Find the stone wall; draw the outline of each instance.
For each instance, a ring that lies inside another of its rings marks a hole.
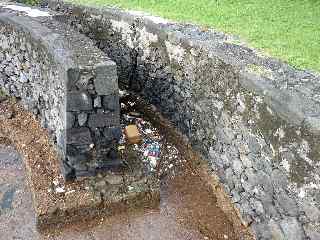
[[[72,179],[76,177],[96,175],[97,171],[121,166],[117,153],[117,142],[121,136],[118,82],[116,64],[97,48],[92,43],[89,39],[73,30],[68,26],[52,20],[51,13],[31,9],[27,7],[14,5],[7,5],[0,8],[0,86],[10,95],[20,99],[23,105],[41,119],[42,125],[49,130],[58,148],[62,161],[61,168],[66,179]]]
[[[151,16],[138,12],[126,12],[112,8],[98,9],[69,5],[61,1],[43,1],[43,4],[62,14],[55,16],[59,21],[68,23],[95,41],[96,45],[105,52],[117,63],[120,82],[125,86],[140,93],[146,99],[157,106],[185,135],[193,146],[211,166],[214,173],[218,175],[225,188],[238,209],[244,223],[251,226],[258,239],[320,239],[320,174],[319,170],[320,150],[320,77],[315,73],[295,69],[275,59],[264,56],[255,50],[248,47],[237,38],[213,30],[205,31],[196,26],[172,23],[157,17]]]

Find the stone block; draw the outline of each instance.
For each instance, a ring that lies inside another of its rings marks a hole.
[[[298,207],[296,201],[288,196],[283,190],[276,195],[275,196],[277,203],[285,213],[286,215],[293,216],[297,216],[298,214]]]
[[[120,122],[119,116],[120,115],[109,112],[110,113],[100,113],[92,114],[89,116],[88,125],[91,129],[100,128],[106,127],[119,126]]]
[[[67,181],[73,180],[75,176],[75,172],[74,168],[70,167],[71,166],[64,161],[62,164],[61,170],[64,177]]]
[[[105,138],[109,140],[116,140],[118,142],[120,139],[122,135],[122,131],[120,127],[112,127],[110,128],[105,128],[103,133]]]
[[[66,114],[66,128],[69,129],[73,127],[75,121],[75,117],[72,113],[68,112]]]
[[[296,218],[290,217],[284,218],[286,219],[281,220],[280,225],[282,229],[282,230],[287,238],[288,239],[292,239],[299,240],[306,239],[301,225]]]
[[[94,108],[101,108],[102,104],[101,106],[101,98],[102,97],[98,96],[94,99]]]
[[[88,145],[92,144],[92,140],[91,136],[90,131],[87,127],[80,127],[82,128],[77,128],[69,129],[67,132],[67,144],[78,145]]]
[[[80,74],[80,73],[79,69],[76,69],[72,68],[68,70],[67,73],[68,78],[67,83],[67,90],[74,90],[76,89],[76,85],[75,85],[79,78]]]
[[[88,114],[83,112],[79,114],[78,115],[78,120],[79,126],[84,126],[87,121]]]
[[[118,112],[120,108],[119,98],[118,94],[110,94],[112,95],[104,96],[103,95],[103,99],[102,103],[103,107],[105,110],[114,111]]]
[[[116,65],[115,63],[111,61],[107,61],[96,66],[96,78],[94,79],[94,83],[96,91],[99,95],[108,95],[113,94],[113,93],[118,91],[118,85],[117,70]]]
[[[108,161],[100,162],[98,168],[98,169],[102,170],[104,169],[108,170],[117,169],[123,165],[123,163],[120,159],[116,157],[117,158],[114,158]]]
[[[68,164],[77,170],[76,165],[86,161],[88,159],[88,155],[86,154],[79,154],[78,150],[75,154],[69,155],[67,156],[67,160]],[[72,149],[72,150],[76,149],[76,147],[70,146],[67,147]]]
[[[92,108],[92,100],[90,96],[87,92],[81,91],[72,91],[67,93],[67,111],[82,111],[91,110]]]

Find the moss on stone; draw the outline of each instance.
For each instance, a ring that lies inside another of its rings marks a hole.
[[[3,89],[1,87],[0,89],[0,98],[6,97],[7,95]]]
[[[40,3],[40,0],[18,0],[20,1],[16,1],[18,2],[31,5],[36,5]]]

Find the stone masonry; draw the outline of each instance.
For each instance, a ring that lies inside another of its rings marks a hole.
[[[13,5],[0,8],[0,87],[10,95],[20,99],[25,108],[31,111],[41,120],[43,127],[48,129],[59,151],[61,159],[61,167],[64,177],[68,180],[78,177],[95,175],[98,171],[122,166],[118,157],[117,150],[117,143],[121,135],[118,81],[116,64],[97,48],[92,43],[89,39],[73,30],[68,26],[53,20],[51,14],[47,12],[36,12],[40,16],[32,16],[32,10],[26,7]]]
[[[69,24],[92,39],[98,47],[108,54],[118,65],[119,80],[122,85],[138,92],[146,99],[157,106],[180,130],[190,142],[195,150],[202,154],[212,168],[213,173],[219,177],[226,191],[238,209],[244,223],[251,226],[257,239],[320,239],[320,146],[320,76],[309,71],[297,70],[275,59],[266,56],[247,46],[236,37],[212,30],[204,31],[197,26],[177,24],[139,12],[123,11],[111,8],[97,9],[67,4],[62,1],[47,0],[42,3],[61,13],[54,17],[58,20]]]

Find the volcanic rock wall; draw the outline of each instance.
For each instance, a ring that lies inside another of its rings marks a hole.
[[[238,209],[244,223],[251,226],[258,239],[320,239],[320,145],[320,76],[307,71],[299,71],[279,61],[263,55],[241,43],[239,39],[213,30],[203,31],[200,27],[172,23],[157,17],[138,12],[126,12],[114,9],[96,9],[66,4],[61,1],[43,1],[52,9],[62,13],[56,17],[59,21],[68,23],[89,37],[118,64],[119,83],[139,93],[156,106],[184,133],[194,147],[210,164],[214,173],[218,175],[227,192]]]
[[[19,98],[24,106],[40,118],[43,126],[49,130],[57,146],[62,159],[61,166],[65,179],[72,179],[76,177],[95,175],[100,170],[113,168],[120,165],[117,154],[117,142],[121,135],[120,122],[119,95],[116,64],[92,44],[90,40],[67,26],[53,20],[50,13],[32,9],[23,6],[9,5],[0,7],[0,85],[9,95]]]

